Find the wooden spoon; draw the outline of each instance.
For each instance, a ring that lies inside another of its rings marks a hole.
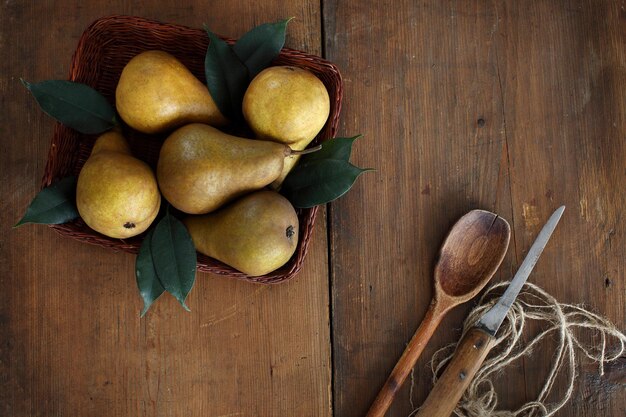
[[[388,409],[396,394],[409,374],[433,333],[447,312],[454,307],[471,299],[482,289],[491,278],[501,263],[507,250],[510,237],[510,227],[507,221],[495,214],[484,210],[473,210],[458,220],[449,233],[440,250],[439,258],[434,271],[434,279],[435,293],[425,317],[370,408],[367,417],[383,417]]]

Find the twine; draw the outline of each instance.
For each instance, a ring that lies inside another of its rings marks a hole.
[[[626,345],[626,336],[622,333],[608,320],[579,306],[559,303],[556,299],[536,285],[526,283],[507,315],[507,317],[499,330],[494,348],[471,382],[453,413],[460,417],[547,417],[552,416],[565,405],[572,395],[577,373],[576,359],[578,351],[582,352],[585,356],[598,364],[600,375],[604,375],[604,363],[616,360],[624,354]],[[547,377],[537,398],[512,411],[504,410],[496,410],[498,399],[492,379],[503,372],[506,367],[521,357],[530,355],[540,342],[548,338],[557,342],[557,347]],[[477,307],[472,310],[464,323],[463,335],[472,328],[482,315],[495,304],[510,282],[503,282],[490,287],[481,298]],[[451,344],[437,351],[433,356],[431,364],[434,384],[453,355],[457,344]],[[547,327],[524,346],[522,336],[527,320],[535,320]],[[561,398],[547,402],[557,377],[564,374],[567,382],[567,389]],[[600,344],[590,346],[581,342],[575,333],[578,329],[591,330],[600,336]],[[617,340],[617,348],[610,352],[607,346],[609,342]],[[413,411],[409,417],[419,411],[413,406],[411,394],[411,404]]]

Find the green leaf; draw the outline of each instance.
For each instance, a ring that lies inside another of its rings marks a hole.
[[[358,177],[364,172],[370,171],[372,169],[362,169],[353,165],[346,161],[335,159],[317,159],[310,161],[301,161],[287,177],[281,190],[294,206],[300,208],[307,208],[327,203],[340,197],[350,189]]]
[[[14,227],[20,226],[26,223],[51,224],[61,224],[80,217],[76,208],[75,197],[76,191],[77,177],[72,176],[64,178],[59,181],[54,183],[40,191],[31,202],[25,214],[22,218]]]
[[[110,129],[116,124],[115,110],[107,100],[97,91],[87,85],[70,81],[58,80],[51,80],[33,84],[21,79],[24,86],[31,92],[43,111],[63,124],[85,134],[98,134]]]
[[[314,152],[303,157],[305,162],[309,162],[313,160],[329,159],[333,159],[345,161],[349,161],[354,141],[363,136],[359,134],[353,137],[345,138],[340,137],[327,140],[321,143],[322,148],[318,151]]]
[[[246,67],[240,60],[229,45],[224,41],[208,30],[205,25],[205,29],[210,39],[210,41],[205,58],[205,73],[207,85],[210,93],[217,106],[226,117],[233,119],[241,119],[241,108],[244,94],[248,84],[248,71]]]
[[[233,49],[235,53],[246,66],[249,72],[249,79],[251,80],[260,72],[267,67],[279,54],[284,45],[287,25],[291,18],[277,22],[263,24],[254,28],[245,34],[234,44]]]
[[[151,242],[154,231],[152,228],[147,234],[143,241],[136,259],[136,263],[135,267],[137,284],[144,303],[145,304],[139,316],[143,317],[151,306],[165,291],[161,283],[158,278],[153,261],[151,246]]]
[[[187,311],[190,311],[184,302],[194,283],[196,271],[196,251],[191,238],[183,223],[167,212],[157,225],[151,239],[151,245],[152,259],[157,276],[163,287],[175,297]]]

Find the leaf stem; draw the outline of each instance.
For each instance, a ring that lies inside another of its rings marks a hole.
[[[315,147],[303,150],[294,150],[292,149],[289,155],[304,155],[316,152],[322,149],[322,145],[317,145]]]

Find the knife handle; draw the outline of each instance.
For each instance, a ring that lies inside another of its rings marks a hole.
[[[496,341],[494,337],[479,328],[471,328],[457,347],[456,351],[451,361],[447,366],[443,374],[438,380],[427,398],[417,413],[416,417],[449,417],[452,413],[466,389]]]

